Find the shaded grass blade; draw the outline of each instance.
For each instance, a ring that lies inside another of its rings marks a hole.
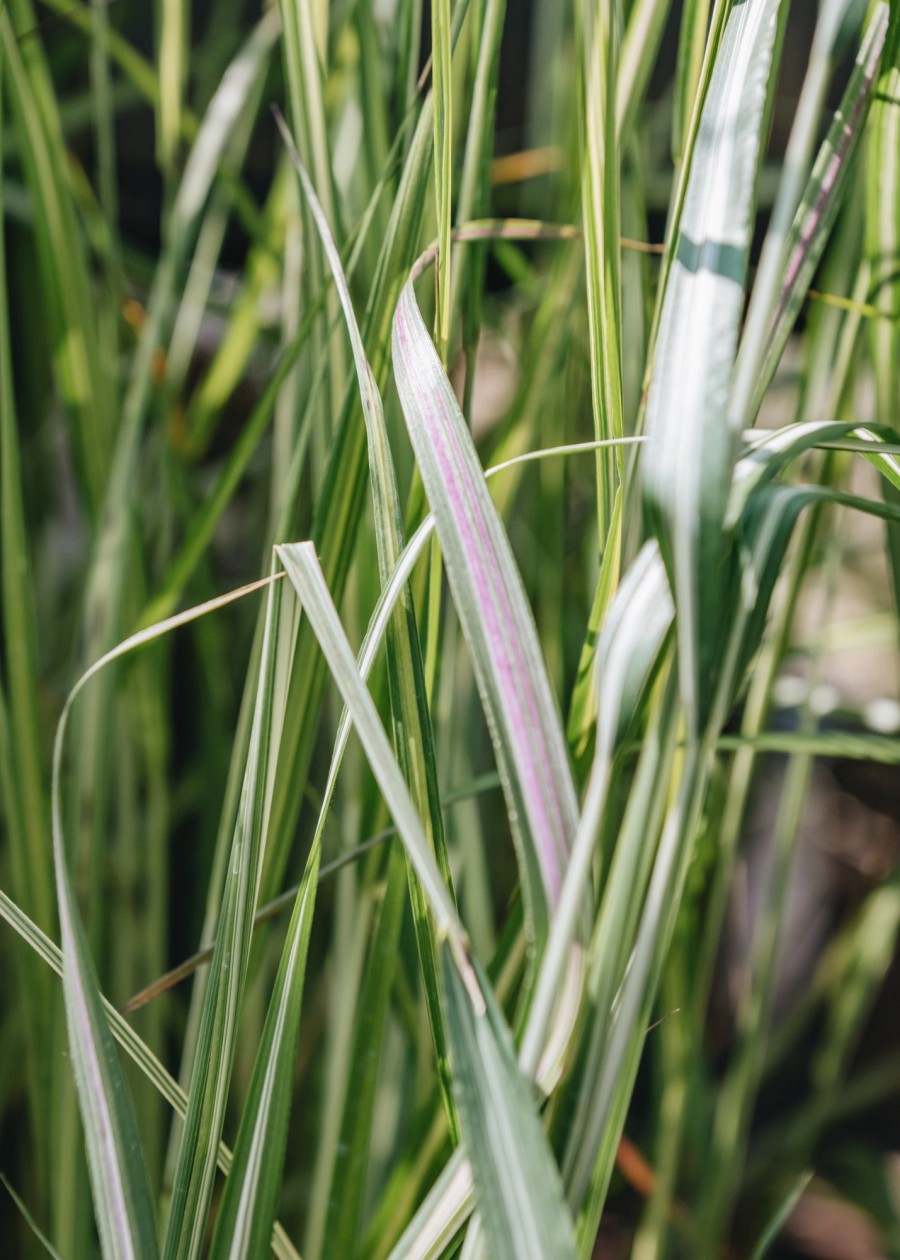
[[[164,1252],[167,1257],[192,1257],[200,1254],[204,1241],[219,1139],[222,1131],[258,889],[271,792],[271,781],[278,750],[286,691],[285,662],[297,630],[290,616],[281,616],[280,583],[270,588],[252,729],[214,953],[208,976],[189,1090],[189,1101],[176,1164]]]
[[[853,160],[864,129],[888,24],[888,6],[880,3],[876,8],[856,58],[852,73],[837,111],[821,146],[784,244],[783,275],[781,291],[770,318],[763,354],[753,373],[752,386],[747,387],[749,402],[743,423],[752,421],[772,380],[831,233],[853,166]]]

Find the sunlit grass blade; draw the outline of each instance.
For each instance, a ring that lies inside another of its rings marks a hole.
[[[743,302],[755,183],[768,77],[775,48],[779,0],[749,0],[730,9],[704,105],[666,287],[647,405],[646,428],[650,443],[642,465],[645,501],[653,514],[675,594],[682,694],[692,733],[698,733],[708,716],[711,699],[710,674],[716,657],[722,617],[720,590],[725,560],[723,524],[737,439],[726,414]]]
[[[621,276],[620,272],[621,200],[616,104],[619,58],[619,13],[615,0],[604,0],[600,5],[586,4],[578,10],[582,25],[583,65],[579,84],[582,100],[581,124],[583,152],[581,194],[584,227],[591,358],[592,401],[595,436],[599,439],[619,438],[625,433],[620,336],[621,323]],[[622,451],[598,451],[597,462],[599,543],[602,550],[618,543],[609,537],[617,483],[623,468]]]
[[[544,942],[578,817],[575,793],[557,710],[541,656],[533,619],[503,526],[484,487],[482,471],[458,403],[419,313],[412,282],[424,265],[421,261],[401,294],[394,322],[394,370],[401,402],[422,479],[433,510],[450,584],[470,650],[482,699],[492,729],[518,847],[524,897],[535,941]]]

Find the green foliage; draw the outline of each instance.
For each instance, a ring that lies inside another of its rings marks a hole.
[[[501,76],[501,41],[520,18],[500,0],[268,3],[252,25],[234,0],[211,0],[203,20],[180,0],[156,3],[152,56],[129,5],[49,3],[52,21],[11,0],[0,12],[0,906],[11,964],[0,980],[0,1119],[4,1133],[3,1238],[65,1256],[168,1257],[567,1257],[588,1260],[611,1212],[633,1226],[633,1256],[766,1255],[819,1184],[859,1205],[895,1246],[884,1150],[860,1126],[841,1158],[834,1133],[900,1087],[895,1065],[858,1054],[897,950],[900,916],[896,871],[863,880],[785,1009],[779,986],[796,913],[791,893],[820,758],[898,772],[897,731],[821,723],[815,689],[848,634],[837,608],[858,561],[850,521],[878,522],[876,560],[899,580],[898,6],[823,0],[784,145],[771,127],[785,31],[800,1],[536,0],[530,61]],[[777,798],[755,918],[729,996],[719,991],[760,790]],[[135,230],[128,165],[149,122],[159,247]],[[896,660],[897,616],[876,594],[860,636]],[[803,671],[809,684],[793,729],[775,719],[779,679]],[[522,152],[495,159],[507,108],[524,117]],[[677,14],[674,67],[660,53]]]

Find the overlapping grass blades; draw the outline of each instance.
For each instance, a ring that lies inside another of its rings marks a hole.
[[[280,584],[269,590],[257,693],[246,766],[216,937],[216,943],[205,993],[188,1096],[189,1100],[180,1141],[163,1254],[172,1258],[198,1256],[202,1250],[229,1085],[240,1007],[249,956],[251,932],[260,880],[274,773],[278,753],[296,625],[290,605],[282,612]]]
[[[776,943],[790,913],[785,889],[813,756],[898,763],[896,738],[817,724],[810,700],[795,732],[772,719],[775,682],[784,668],[815,670],[854,636],[882,645],[897,632],[892,612],[811,631],[796,613],[815,587],[826,605],[851,556],[843,521],[864,512],[898,533],[895,332],[897,21],[884,5],[824,1],[787,153],[764,151],[789,0],[697,0],[680,7],[676,78],[658,95],[669,0],[533,5],[541,72],[522,103],[543,149],[490,158],[511,134],[494,128],[501,45],[513,28],[502,0],[431,0],[431,60],[419,76],[425,0],[270,5],[252,34],[221,26],[232,0],[191,48],[184,0],[160,0],[153,62],[136,53],[125,7],[68,10],[47,39],[23,0],[0,12],[3,192],[17,252],[0,278],[0,550],[3,590],[0,696],[0,881],[0,914],[32,952],[0,1033],[0,1118],[12,1117],[14,1159],[30,1128],[42,1138],[33,1169],[22,1157],[10,1182],[61,1251],[95,1247],[76,1106],[82,1107],[103,1254],[154,1254],[163,1227],[167,1256],[298,1257],[278,1214],[308,1257],[591,1256],[610,1200],[635,1229],[634,1255],[766,1249],[826,1156],[832,1124],[897,1087],[896,1065],[857,1070],[856,1045],[897,946],[897,879],[859,886],[859,909],[839,925],[788,1017],[772,1027]],[[770,752],[787,755],[773,885],[762,893],[763,937],[749,952],[735,1035],[709,1043],[717,961],[755,777]],[[162,183],[162,249],[155,263],[118,229],[115,147],[137,102],[153,103]],[[254,608],[226,630],[200,617],[228,596],[156,625],[181,599],[227,588],[273,550],[278,545],[239,708],[233,667],[252,637]],[[149,627],[101,658],[58,746],[49,842],[43,776],[72,654],[99,655],[135,624]],[[506,792],[450,816],[437,785],[477,780],[494,757]],[[55,1023],[45,963],[63,975],[78,1104]],[[850,77],[831,128],[822,113],[839,25]],[[262,104],[264,85],[282,93],[299,151],[284,154]],[[163,973],[201,934],[216,943],[174,970],[195,976],[190,1010]],[[747,269],[758,185],[770,227],[758,270]],[[101,667],[189,621],[193,629],[113,672]],[[151,979],[133,1029],[100,993],[119,1000]],[[45,316],[57,367],[38,364],[33,307]],[[580,202],[585,254],[578,229],[489,215],[567,216]],[[137,1064],[134,1123],[113,1038]],[[269,137],[280,154],[262,211],[256,204]],[[90,81],[83,95],[69,50],[90,39]],[[785,1068],[800,1087],[777,1115],[767,1109]],[[786,404],[776,429],[746,432],[769,401]],[[256,922],[261,899],[294,912],[280,928]],[[54,853],[64,948],[52,942]],[[511,395],[490,414],[482,386],[500,381]],[[436,259],[433,296],[412,283]],[[821,295],[797,318],[816,268]],[[231,758],[217,838],[213,810]],[[162,1064],[181,1054],[183,1090]],[[570,715],[567,751],[553,689]],[[167,1169],[160,1148],[175,1112]],[[414,565],[433,540],[429,575]],[[416,265],[425,232],[439,241]],[[347,703],[333,709],[329,674]]]
[[[310,543],[278,547],[277,552],[309,618],[365,748],[367,756],[430,905],[441,948],[446,1023],[454,1066],[454,1084],[465,1141],[475,1167],[484,1175],[478,1192],[484,1195],[485,1223],[492,1252],[502,1256],[545,1255],[544,1243],[562,1258],[571,1253],[571,1229],[553,1159],[512,1050],[511,1037],[484,977],[478,973],[469,954],[467,938],[434,859],[372,701],[360,677]]]

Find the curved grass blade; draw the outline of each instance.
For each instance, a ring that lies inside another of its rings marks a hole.
[[[738,436],[728,424],[727,407],[744,297],[744,284],[753,218],[753,196],[769,78],[775,48],[780,0],[747,0],[730,8],[704,103],[663,303],[647,407],[646,431],[651,440],[643,465],[643,495],[654,521],[675,596],[682,696],[692,735],[697,736],[708,717],[712,691],[709,682],[717,655],[723,612],[720,593],[727,553],[723,526]]]
[[[437,781],[436,762],[424,674],[411,590],[405,590],[388,630],[387,649],[394,749],[446,884],[452,888]],[[397,485],[385,424],[381,397],[365,353],[340,258],[323,211],[282,120],[275,115],[295,167],[333,275],[349,332],[367,432],[379,569],[382,585],[387,584],[402,552],[404,542]],[[368,1087],[358,1088],[344,1119],[354,1130],[353,1139],[341,1143],[335,1175],[342,1189],[331,1193],[327,1230],[332,1248],[350,1251],[354,1245],[363,1196],[369,1121],[373,1106],[380,1039],[375,1032],[382,1024],[391,987],[381,979],[376,987],[384,1001],[368,1010],[368,1028],[364,1041],[359,1043],[360,1071],[356,1079]],[[450,1091],[446,1041],[440,1006],[437,947],[423,892],[410,866],[409,877],[410,895],[427,1007],[439,1074],[452,1132],[456,1132],[455,1112]],[[399,912],[392,917],[386,911],[394,900],[386,897],[380,914],[377,941],[389,941],[400,929]],[[384,949],[383,966],[396,957],[396,943]]]
[[[7,1191],[25,1222],[44,1252],[51,1257],[51,1260],[61,1260],[59,1253],[52,1245],[49,1240],[39,1226],[24,1202],[14,1189],[4,1174],[0,1173],[0,1182]]]
[[[200,1255],[203,1246],[237,1033],[237,1022],[249,956],[253,919],[261,874],[264,842],[287,689],[287,644],[292,648],[296,630],[292,609],[281,610],[281,583],[270,586],[252,729],[213,957],[207,979],[188,1097],[189,1101],[178,1153],[163,1255],[173,1260]]]
[[[152,1051],[126,1021],[121,1013],[105,997],[101,997],[104,1012],[114,1038],[146,1078],[179,1117],[183,1117],[187,1107],[187,1098],[184,1092]],[[45,964],[60,978],[63,973],[62,953],[57,945],[0,889],[0,915]],[[297,1254],[280,1224],[276,1224],[271,1246],[279,1260],[298,1260]],[[226,1177],[232,1165],[232,1153],[224,1143],[220,1141],[218,1153],[218,1167]]]
[[[153,1207],[132,1104],[102,1004],[97,978],[68,870],[63,841],[60,789],[63,745],[68,715],[80,687],[71,693],[58,725],[54,751],[52,807],[53,854],[56,870],[62,954],[62,975],[71,1058],[84,1130],[95,1213],[104,1256],[133,1260],[158,1256]]]
[[[501,1256],[573,1256],[572,1231],[555,1164],[524,1079],[516,1063],[510,1035],[485,978],[470,957],[466,936],[436,865],[371,697],[365,688],[321,572],[312,543],[282,545],[275,550],[295,588],[350,712],[372,769],[431,904],[440,939],[447,1029],[450,1041],[456,1094],[465,1142],[482,1185],[476,1182],[492,1253]],[[539,1249],[545,1239],[553,1242],[550,1252]]]
[[[539,947],[545,940],[577,822],[575,791],[557,710],[541,654],[534,621],[503,525],[488,495],[471,436],[416,304],[413,282],[433,255],[424,255],[402,291],[394,319],[393,348],[395,379],[417,463],[434,515],[450,584],[470,653],[498,759],[517,846],[530,938]]]

